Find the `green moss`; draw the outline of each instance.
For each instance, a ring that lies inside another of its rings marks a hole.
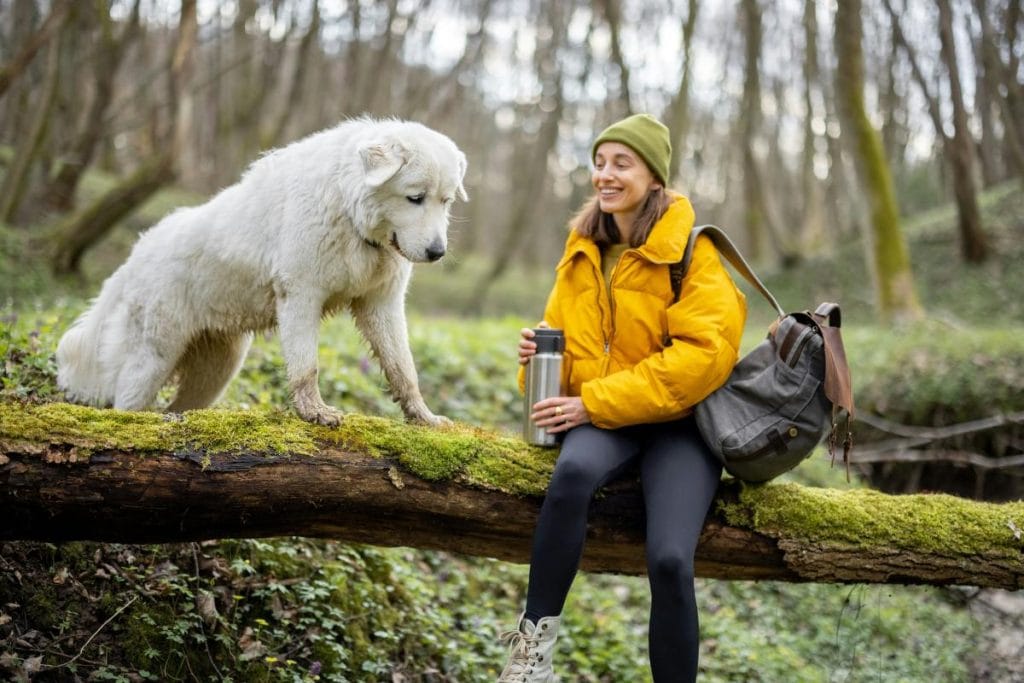
[[[433,481],[457,479],[463,483],[520,495],[543,495],[558,451],[551,449],[529,448],[521,440],[488,430],[457,424],[442,429],[410,425],[396,421],[353,414],[347,416],[339,429],[315,428],[319,439],[373,455],[397,458],[402,465],[418,476]]]
[[[272,412],[229,410],[210,410],[189,411],[183,414],[181,422],[175,425],[173,438],[189,441],[210,453],[239,452],[309,454],[316,450],[314,435],[307,424],[291,414],[278,411]]]
[[[925,551],[1020,558],[1024,552],[1024,539],[1015,536],[1015,529],[1024,528],[1024,502],[997,504],[977,502],[946,495],[915,495],[895,496],[864,489],[845,490],[809,488],[795,484],[742,486],[737,503],[722,503],[719,508],[729,523],[756,529],[773,537],[811,540],[817,543]]]
[[[88,444],[97,447],[117,448],[122,447],[143,450],[156,450],[167,447],[165,418],[154,413],[101,410],[61,403],[27,406],[11,403],[0,403],[0,438],[40,442],[64,442],[75,445]]]
[[[208,410],[186,412],[181,417],[147,412],[104,410],[61,403],[26,405],[0,402],[0,438],[19,441],[67,443],[91,450],[98,448],[116,448],[140,451],[202,450],[209,453],[250,452],[309,454],[317,449],[308,425],[297,418],[283,413],[246,411]]]
[[[320,445],[332,445],[378,457],[392,457],[417,476],[432,481],[458,480],[462,483],[519,495],[542,495],[553,467],[556,450],[526,447],[518,438],[460,424],[438,429],[383,418],[349,414],[338,429],[311,425],[288,413],[229,410],[186,411],[181,417],[147,412],[104,410],[60,403],[33,405],[0,402],[0,439],[36,442],[63,442],[89,450],[104,448],[162,452],[186,450],[209,454],[237,452],[304,455],[314,453]]]

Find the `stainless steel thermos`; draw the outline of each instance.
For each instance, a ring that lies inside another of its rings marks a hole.
[[[557,442],[557,435],[548,433],[545,428],[537,427],[530,418],[532,407],[536,402],[546,398],[562,395],[561,380],[565,339],[562,329],[538,328],[533,330],[535,335],[533,339],[537,345],[536,354],[531,357],[526,367],[524,409],[524,438],[527,443],[540,446],[555,446]]]

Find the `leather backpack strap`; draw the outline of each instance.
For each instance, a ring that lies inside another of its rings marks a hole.
[[[780,318],[787,315],[775,298],[753,271],[734,244],[721,228],[708,224],[694,227],[689,236],[682,260],[677,264],[670,265],[670,277],[672,278],[675,300],[678,300],[683,276],[688,271],[697,237],[702,234],[707,235],[712,241],[717,249],[752,286],[759,291],[762,295],[777,312]],[[675,279],[677,271],[679,274],[679,289],[676,288]]]
[[[823,338],[825,350],[825,394],[833,404],[846,410],[851,419],[855,416],[851,375],[840,330],[841,324],[841,314],[839,306],[834,303],[823,303],[816,310],[812,316],[818,324]]]

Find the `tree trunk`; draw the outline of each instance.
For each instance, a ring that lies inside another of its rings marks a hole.
[[[1017,124],[1018,137],[1024,138],[1024,85],[1019,78],[1020,66],[1020,51],[1021,47],[1018,43],[1022,14],[1021,0],[1010,0],[1006,5],[1003,24],[1007,57],[1006,72],[1007,100],[1010,106]]]
[[[462,426],[439,430],[351,414],[337,430],[313,426],[289,416],[241,411],[194,411],[172,418],[152,413],[129,413],[53,404],[40,406],[0,405],[0,540],[95,541],[142,543],[298,534],[382,545],[441,549],[522,562],[529,560],[530,539],[556,452],[525,446],[517,439]],[[937,495],[891,496],[868,490],[834,491],[787,484],[744,487],[726,479],[707,518],[696,556],[696,572],[704,577],[793,581],[961,584],[1018,589],[1024,587],[1024,555],[1019,534],[1024,522],[1024,503],[990,504]],[[628,477],[604,490],[592,503],[584,567],[591,570],[638,574],[644,571],[642,494],[635,477]]]
[[[682,72],[678,89],[672,100],[664,118],[674,138],[673,150],[669,180],[670,184],[680,181],[682,163],[685,151],[690,118],[690,97],[692,66],[692,45],[699,8],[697,0],[689,0],[687,16],[682,24],[683,53],[682,58]]]
[[[153,194],[175,177],[178,158],[187,144],[185,140],[191,129],[192,97],[185,87],[192,71],[192,56],[198,32],[196,0],[182,0],[178,35],[169,61],[168,100],[169,119],[163,138],[162,151],[146,161],[129,177],[95,201],[92,205],[70,218],[57,228],[57,242],[51,267],[58,274],[77,273],[83,253],[102,238],[120,220],[131,213]]]
[[[953,28],[953,13],[949,0],[936,0],[939,8],[941,53],[949,78],[950,98],[953,110],[954,136],[945,147],[952,167],[954,188],[958,209],[962,256],[967,263],[982,263],[988,258],[987,240],[982,228],[974,177],[975,157],[973,136],[970,130],[962,93]]]
[[[622,50],[621,33],[622,21],[620,0],[600,0],[599,6],[609,27],[611,56],[619,71],[620,98],[625,107],[627,114],[633,114],[634,112],[631,96],[630,77],[630,72]]]
[[[952,139],[946,134],[942,119],[939,100],[933,94],[915,53],[903,32],[899,16],[890,0],[885,0],[885,5],[889,14],[895,43],[903,50],[911,67],[912,74],[925,100],[936,136],[941,146],[942,155],[951,170],[958,211],[962,253],[965,262],[976,263],[984,261],[987,255],[986,239],[982,230],[974,179],[974,139],[969,130],[957,65],[953,37],[952,14],[947,0],[937,0],[940,7],[940,37],[942,58],[950,77],[950,92],[954,115],[955,134]]]
[[[864,68],[863,64],[861,0],[845,0],[837,4],[834,38],[838,61],[836,73],[836,95],[843,127],[843,136],[848,139],[855,162],[871,206],[871,240],[872,264],[877,281],[877,307],[882,319],[919,319],[922,315],[911,270],[907,245],[900,229],[897,205],[889,168],[883,152],[879,135],[869,121],[864,100]]]
[[[543,198],[549,177],[548,158],[557,145],[559,130],[565,106],[561,71],[557,66],[557,54],[564,37],[566,15],[562,6],[552,3],[545,18],[552,30],[550,39],[538,45],[535,57],[536,73],[542,84],[542,100],[552,107],[539,107],[540,111],[546,111],[535,140],[512,155],[513,176],[520,169],[531,169],[517,186],[518,196],[491,264],[474,289],[473,312],[478,314],[482,311],[491,287],[505,272],[520,249],[534,241],[539,221],[534,220]]]
[[[79,132],[69,150],[64,154],[51,181],[41,194],[49,207],[57,211],[66,212],[72,209],[78,184],[92,160],[96,149],[105,131],[105,116],[113,97],[115,77],[127,48],[140,31],[140,0],[135,0],[129,19],[119,38],[114,36],[113,20],[104,0],[99,0],[95,5],[101,36],[93,58],[93,72],[95,91]]]
[[[268,148],[281,144],[284,140],[284,133],[293,111],[301,103],[303,85],[305,81],[307,67],[310,63],[313,49],[320,37],[321,19],[318,0],[314,0],[311,12],[310,24],[300,40],[288,87],[288,91],[283,104],[273,122],[265,134],[261,136],[261,147]]]
[[[59,0],[51,5],[49,14],[40,27],[27,38],[18,53],[7,63],[0,66],[0,96],[1,98],[13,82],[21,75],[40,49],[58,32],[67,17],[72,5],[68,0]]]
[[[743,167],[742,181],[745,206],[744,223],[748,241],[747,251],[752,261],[757,262],[763,260],[767,217],[764,205],[764,196],[761,178],[754,151],[755,139],[758,133],[762,116],[760,76],[759,68],[762,32],[760,9],[757,0],[742,0],[742,17],[746,54],[744,70],[745,74],[740,119],[742,141]]]
[[[1020,86],[1015,72],[1010,72],[1007,66],[1002,60],[996,40],[996,31],[989,18],[987,0],[975,0],[974,4],[978,15],[981,33],[982,53],[982,64],[991,91],[997,94],[1004,89],[1008,96],[996,96],[1004,131],[1004,147],[1007,159],[1007,165],[1014,169],[1015,173],[1024,181],[1024,140],[1022,140],[1020,120],[1016,117],[1011,100],[1017,97]]]
[[[984,188],[992,187],[1004,179],[1005,174],[999,162],[999,143],[994,119],[995,103],[995,94],[991,91],[990,80],[985,74],[984,61],[984,42],[982,36],[979,34],[972,37],[973,54],[975,66],[975,109],[978,114],[980,133],[978,150]]]
[[[131,213],[156,192],[174,178],[174,163],[169,152],[144,162],[134,173],[82,211],[72,216],[56,229],[57,243],[52,261],[53,271],[58,274],[71,274],[78,271],[81,259],[86,250],[98,242],[119,221]]]
[[[820,72],[818,52],[818,26],[815,0],[805,0],[802,23],[804,31],[804,93],[805,116],[803,124],[803,144],[801,166],[801,183],[803,198],[802,223],[800,227],[800,241],[804,249],[811,253],[819,252],[825,243],[825,217],[824,192],[815,172],[816,147],[818,136],[815,132],[814,121],[816,117],[814,95],[814,88],[820,84]]]
[[[19,145],[13,162],[5,174],[3,183],[0,187],[0,222],[16,222],[19,208],[26,192],[28,177],[38,156],[51,121],[59,82],[61,45],[59,39],[51,41],[45,80],[35,104],[35,111],[31,125]]]
[[[482,57],[488,45],[489,36],[487,28],[495,0],[484,0],[478,11],[478,27],[466,37],[467,43],[464,52],[441,81],[440,86],[424,93],[419,106],[414,106],[414,111],[425,111],[424,120],[429,121],[449,119],[458,100],[456,93],[458,92],[460,79],[467,73],[476,68],[481,68]]]

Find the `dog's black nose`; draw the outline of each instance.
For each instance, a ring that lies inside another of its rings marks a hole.
[[[440,241],[436,241],[427,248],[426,255],[429,261],[433,262],[438,260],[444,256],[446,252],[445,246]]]

